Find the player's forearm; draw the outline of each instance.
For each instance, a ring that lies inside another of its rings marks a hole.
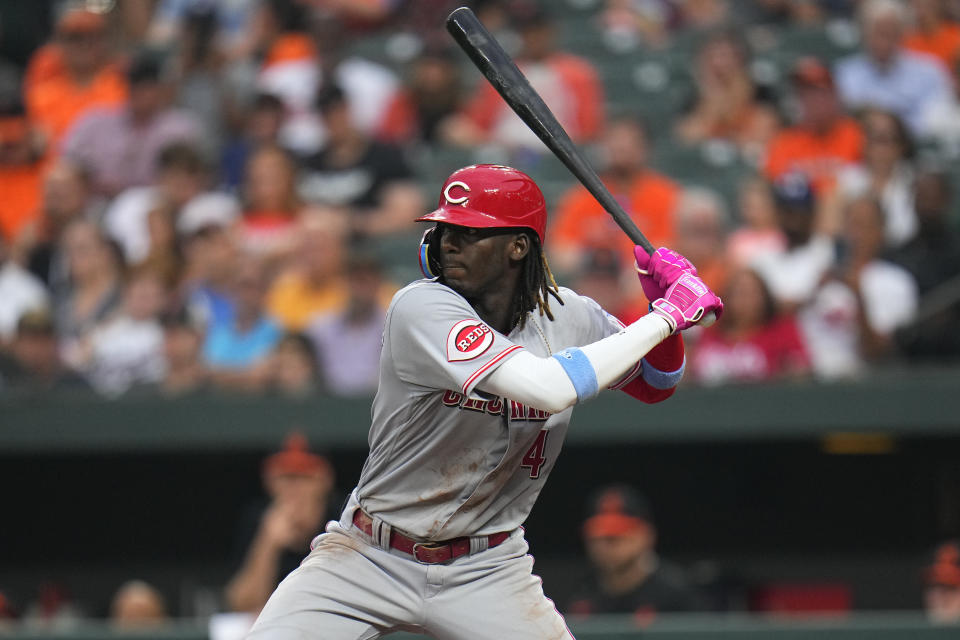
[[[279,568],[279,552],[258,537],[248,552],[243,565],[227,585],[225,594],[228,605],[232,611],[243,612],[258,612],[266,602],[276,585],[276,579]]]
[[[590,397],[617,381],[647,353],[669,335],[670,328],[666,320],[654,313],[642,318],[616,334],[577,349],[570,349],[543,359],[523,350],[502,364],[478,385],[481,391],[506,397],[541,410],[556,413]]]

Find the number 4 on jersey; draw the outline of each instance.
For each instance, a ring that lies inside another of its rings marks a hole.
[[[547,429],[542,429],[539,433],[536,440],[523,457],[521,463],[521,468],[530,468],[530,478],[535,479],[539,477],[540,470],[546,461],[545,452],[546,440],[548,433]]]

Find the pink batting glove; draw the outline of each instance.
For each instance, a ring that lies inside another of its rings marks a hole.
[[[668,289],[664,296],[652,302],[652,312],[664,317],[672,327],[672,333],[677,333],[701,322],[708,325],[720,317],[723,310],[722,300],[711,291],[700,278],[690,273],[683,273]]]
[[[696,267],[680,254],[665,247],[658,248],[651,256],[641,246],[635,246],[634,251],[639,279],[644,292],[647,298],[651,302],[664,297],[667,289],[684,273],[690,273],[697,275]]]

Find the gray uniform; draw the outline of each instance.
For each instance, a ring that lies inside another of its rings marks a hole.
[[[559,614],[544,596],[520,530],[557,459],[569,424],[571,408],[554,415],[505,399],[486,396],[477,390],[485,377],[522,348],[542,358],[568,347],[585,345],[622,330],[623,325],[593,301],[564,288],[559,291],[565,305],[551,304],[555,320],[528,313],[526,326],[505,336],[486,326],[464,298],[451,289],[430,279],[412,283],[396,294],[386,315],[378,391],[373,404],[369,456],[340,521],[330,523],[301,567],[285,579],[265,607],[250,637],[260,638],[372,638],[394,629],[419,629],[441,638],[570,638]],[[471,553],[444,565],[424,565],[388,545],[392,528],[419,541],[439,541],[471,536]],[[373,517],[372,538],[351,524],[357,507]],[[512,531],[506,543],[486,550],[487,535]],[[639,364],[620,384],[637,375]]]

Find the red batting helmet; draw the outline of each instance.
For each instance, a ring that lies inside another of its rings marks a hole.
[[[417,221],[433,221],[474,228],[519,227],[529,228],[536,232],[542,245],[545,236],[546,220],[546,204],[541,190],[529,176],[518,170],[506,166],[485,164],[470,166],[457,170],[447,179],[441,192],[438,209],[417,219]]]

